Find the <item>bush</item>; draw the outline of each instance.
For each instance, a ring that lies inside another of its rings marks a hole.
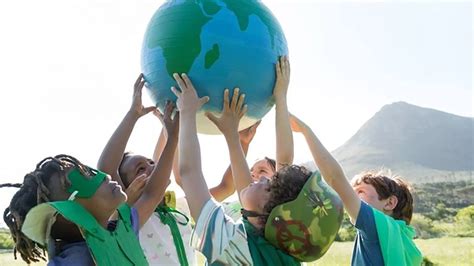
[[[12,239],[10,234],[8,230],[2,229],[0,229],[0,249],[13,249],[14,245],[13,239]]]
[[[349,241],[354,241],[355,239],[356,234],[356,230],[354,226],[350,223],[350,219],[347,213],[345,211],[341,227],[337,235],[336,236],[335,241],[342,241],[340,242]]]
[[[418,238],[423,239],[433,238],[439,236],[439,231],[435,229],[433,225],[433,221],[429,218],[421,214],[415,213],[412,218],[411,223],[411,225],[415,228],[416,232]]]

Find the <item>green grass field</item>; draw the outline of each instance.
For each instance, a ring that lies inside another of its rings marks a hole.
[[[428,258],[437,265],[454,265],[458,266],[465,265],[474,265],[474,238],[436,238],[438,239],[416,240],[416,243],[423,253]],[[325,265],[350,265],[350,261],[353,244],[352,242],[336,242],[330,249],[326,255],[315,263],[309,263],[308,266],[316,265],[320,266]],[[13,253],[0,253],[0,265],[16,266],[17,265],[27,265],[21,261],[23,260],[13,260]],[[46,265],[46,263],[36,263],[35,265]]]

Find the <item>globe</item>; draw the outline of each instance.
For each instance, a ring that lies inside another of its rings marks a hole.
[[[176,97],[170,90],[170,86],[178,86],[172,77],[172,73],[186,73],[191,79],[200,97],[209,96],[211,100],[197,113],[197,128],[200,133],[211,134],[219,134],[218,129],[203,114],[207,111],[217,114],[221,112],[223,103],[223,92],[225,88],[231,89],[238,87],[242,93],[246,93],[247,115],[240,121],[239,129],[247,128],[263,117],[273,106],[272,92],[275,81],[275,64],[279,56],[288,54],[287,42],[280,25],[273,14],[261,1],[253,0],[171,0],[164,3],[155,13],[151,19],[146,30],[142,47],[141,62],[142,72],[145,78],[147,90],[152,100],[161,111],[167,100],[175,101]]]

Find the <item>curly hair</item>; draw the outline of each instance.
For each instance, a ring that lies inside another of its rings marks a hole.
[[[32,208],[42,203],[51,201],[52,194],[48,186],[53,182],[58,182],[58,180],[51,180],[54,178],[59,178],[61,183],[64,187],[70,187],[70,182],[65,176],[66,171],[72,167],[77,168],[84,174],[89,175],[93,174],[90,169],[82,164],[72,156],[64,155],[58,155],[54,157],[48,157],[40,161],[33,172],[26,174],[22,184],[10,184],[12,183],[1,184],[0,187],[16,187],[20,189],[14,195],[9,206],[5,209],[3,217],[4,221],[9,228],[12,237],[15,243],[14,250],[14,256],[16,260],[18,251],[23,259],[26,263],[38,262],[40,259],[45,260],[45,247],[29,239],[21,230],[23,224],[27,214]]]
[[[355,176],[351,183],[353,187],[363,183],[373,186],[377,192],[379,201],[389,198],[391,196],[395,196],[398,201],[396,206],[393,210],[392,217],[398,220],[404,220],[408,224],[410,224],[412,218],[414,201],[411,192],[411,188],[408,183],[398,176],[392,176],[392,174],[382,170],[378,172],[373,172],[367,171]]]
[[[289,165],[282,168],[277,171],[272,179],[271,179],[269,188],[270,194],[268,202],[265,204],[263,209],[264,213],[270,214],[273,209],[277,206],[293,200],[297,198],[303,187],[312,174],[312,172],[302,166],[294,165]],[[259,221],[264,225],[269,216],[265,216]]]

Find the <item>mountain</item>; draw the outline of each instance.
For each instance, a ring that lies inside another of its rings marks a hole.
[[[451,181],[472,179],[474,167],[474,117],[463,117],[428,108],[424,108],[403,102],[397,102],[385,106],[370,119],[345,143],[332,153],[341,164],[349,178],[363,170],[379,169],[382,167],[391,169],[393,173],[400,175],[413,182]]]

